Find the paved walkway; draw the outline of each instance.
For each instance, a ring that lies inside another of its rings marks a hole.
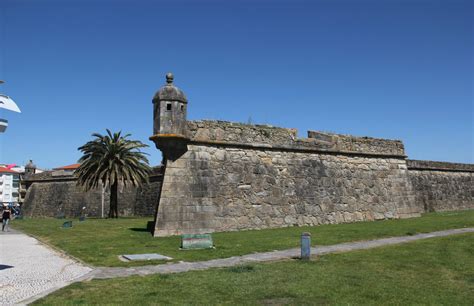
[[[91,271],[92,269],[84,266],[61,254],[41,244],[36,239],[10,229],[10,232],[0,232],[0,304],[5,305],[21,304],[21,302],[34,296],[42,295],[70,284]]]
[[[227,267],[256,262],[272,261],[300,257],[300,248],[286,250],[252,254],[221,259],[197,262],[183,262],[171,264],[165,264],[153,266],[145,266],[129,268],[97,268],[91,275],[91,277],[100,279],[124,277],[135,275],[165,274],[172,273],[176,273],[222,267]],[[389,245],[404,243],[424,239],[466,233],[474,233],[474,228],[458,229],[448,230],[410,236],[395,237],[366,241],[345,243],[327,246],[318,246],[311,248],[311,253],[317,255],[366,249]]]

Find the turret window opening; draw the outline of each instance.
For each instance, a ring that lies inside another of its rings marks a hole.
[[[166,105],[166,109],[167,111],[171,111],[172,107],[171,103],[167,103]]]
[[[184,105],[181,105],[180,108],[183,113],[184,110]]]

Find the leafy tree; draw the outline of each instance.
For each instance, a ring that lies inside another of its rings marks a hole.
[[[131,135],[129,134],[122,136],[121,132],[113,133],[107,129],[107,135],[102,135],[98,133],[91,134],[95,138],[77,149],[84,154],[79,160],[80,165],[75,172],[78,177],[77,183],[85,188],[85,190],[96,188],[101,184],[110,187],[110,201],[109,218],[118,218],[118,186],[120,182],[126,186],[130,184],[136,187],[148,181],[148,175],[151,169],[148,164],[148,160],[145,156],[146,154],[140,149],[148,146],[139,141],[126,139]]]

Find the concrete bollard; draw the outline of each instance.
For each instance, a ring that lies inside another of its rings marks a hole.
[[[311,234],[307,232],[303,232],[301,236],[301,259],[304,260],[309,260],[311,255]]]

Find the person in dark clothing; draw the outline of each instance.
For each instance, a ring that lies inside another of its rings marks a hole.
[[[21,214],[21,207],[18,203],[14,206],[13,211],[13,213],[15,218],[20,216]]]
[[[3,219],[2,226],[2,231],[8,231],[9,222],[11,217],[11,210],[8,206],[4,206],[2,214],[2,221]]]

